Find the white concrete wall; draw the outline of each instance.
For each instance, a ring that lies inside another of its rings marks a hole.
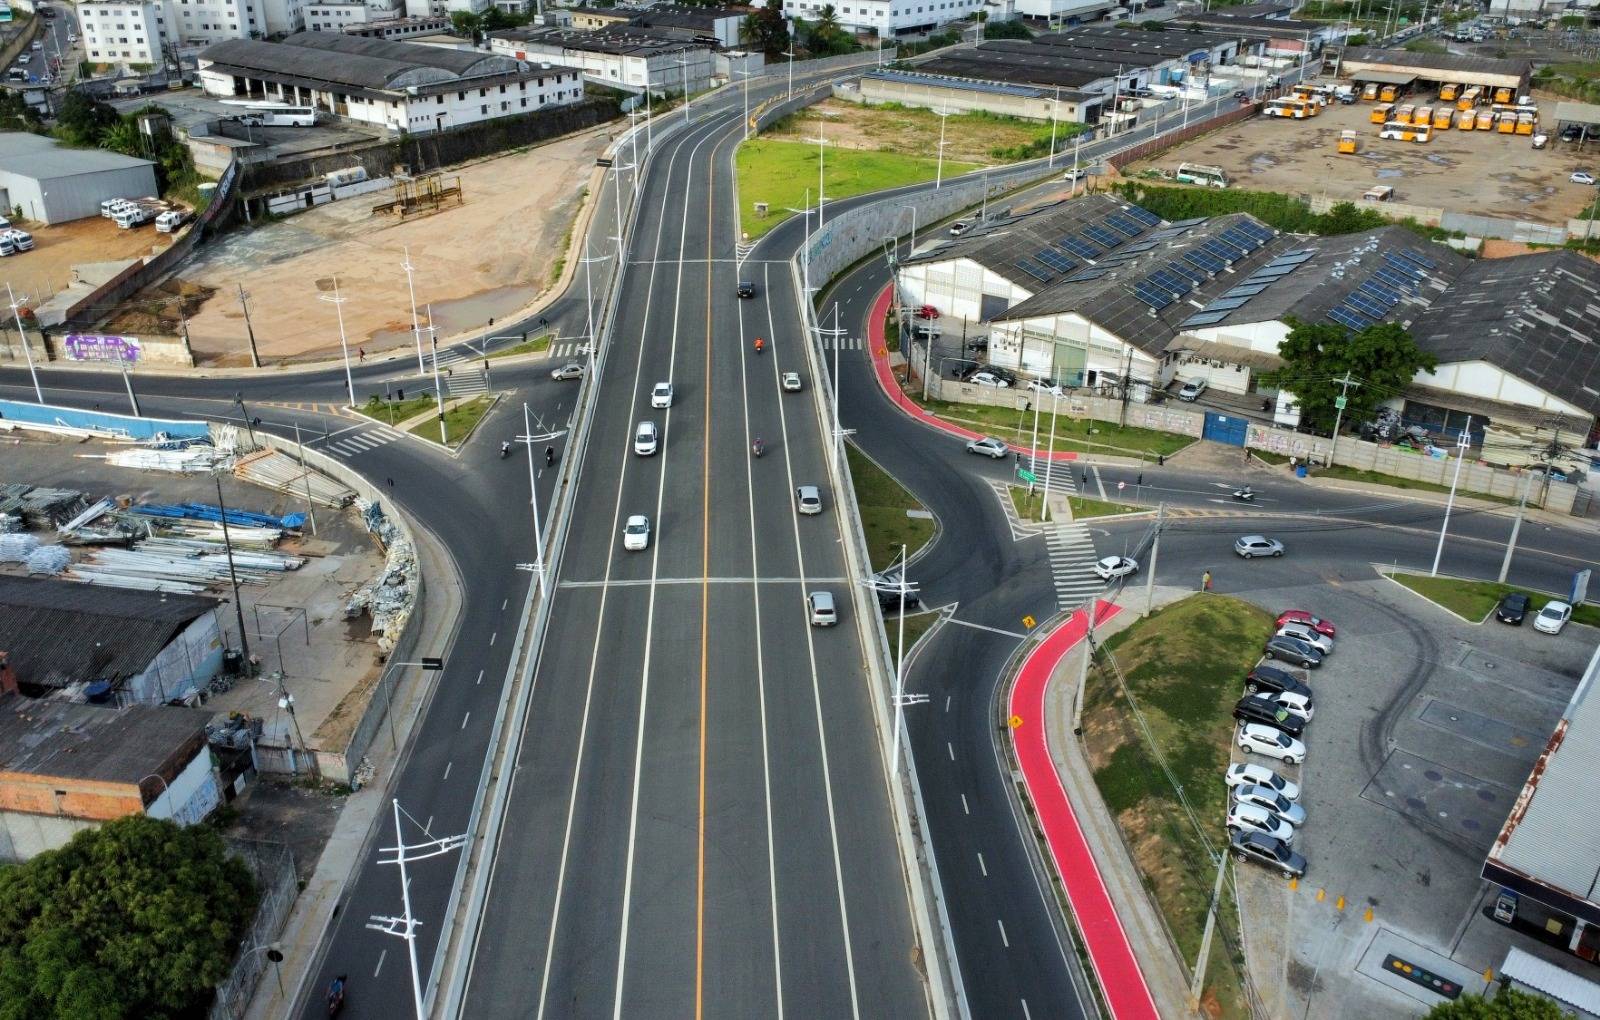
[[[1468,396],[1511,403],[1555,413],[1587,419],[1590,414],[1486,362],[1474,361],[1440,365],[1434,374],[1419,372],[1412,381],[1417,384],[1448,390]]]
[[[713,51],[702,49],[651,57],[597,52],[541,43],[528,43],[499,38],[490,38],[491,52],[534,63],[547,63],[562,67],[575,68],[592,81],[641,91],[648,87],[657,94],[680,93],[684,90],[684,64],[679,57],[687,56],[688,85],[691,91],[697,92],[709,87],[717,69]]]
[[[1077,313],[1064,313],[1025,320],[994,323],[991,329],[989,357],[995,364],[1040,376],[1058,377],[1082,363],[1082,385],[1099,385],[1104,377],[1119,379],[1126,373],[1134,380],[1147,382],[1156,379],[1160,366],[1158,362]]]
[[[203,688],[220,668],[224,642],[215,614],[212,610],[197,618],[180,634],[157,654],[143,673],[129,680],[125,686],[127,699],[136,703],[157,704],[185,696],[197,686]]]
[[[984,0],[843,0],[834,4],[839,24],[848,30],[887,36],[902,30],[970,18],[984,8]],[[799,18],[814,22],[827,0],[784,0],[784,15],[790,19]]]
[[[336,3],[332,4],[308,4],[304,9],[307,30],[338,32],[348,25],[363,24],[372,20],[372,11],[365,3]]]
[[[37,815],[19,812],[0,812],[0,859],[19,862],[28,860],[42,852],[62,847],[78,832],[97,827],[98,823],[84,820],[48,815]]]
[[[222,803],[222,793],[209,749],[203,745],[196,755],[160,794],[145,809],[149,817],[167,819],[184,826],[193,825],[201,821]]]
[[[982,298],[987,296],[1004,300],[1009,307],[1031,296],[1028,291],[970,259],[961,258],[946,262],[917,264],[905,267],[899,275],[903,303],[910,306],[934,305],[945,315],[977,321],[982,319]]]

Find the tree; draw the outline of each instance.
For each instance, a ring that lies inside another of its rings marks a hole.
[[[1404,327],[1394,323],[1379,323],[1352,335],[1345,327],[1331,323],[1308,323],[1290,319],[1290,331],[1278,351],[1283,366],[1260,377],[1262,384],[1292,392],[1300,407],[1303,423],[1330,430],[1339,412],[1334,402],[1342,392],[1337,380],[1346,375],[1361,386],[1348,388],[1343,421],[1357,423],[1368,417],[1380,402],[1398,395],[1419,371],[1432,372],[1437,366],[1437,358],[1420,350]]]
[[[741,26],[741,39],[744,44],[760,51],[770,58],[787,52],[790,47],[789,27],[783,12],[782,0],[767,0],[763,6],[745,18]]]
[[[476,31],[481,27],[481,20],[479,16],[469,11],[455,11],[450,14],[452,30],[454,34],[471,38],[475,38]]]
[[[63,848],[43,853],[21,866],[0,871],[0,1020],[117,1020],[134,1017],[171,1018],[201,1015],[216,985],[226,975],[240,936],[254,913],[257,897],[254,881],[243,864],[226,855],[220,835],[206,827],[185,828],[137,814],[79,833]]]
[[[137,123],[131,118],[120,120],[103,131],[98,144],[100,148],[118,152],[126,155],[143,157],[145,148],[144,139],[139,130]]]
[[[120,119],[114,109],[107,104],[98,101],[78,90],[72,90],[67,94],[57,115],[58,132],[67,143],[83,146],[98,146],[101,134]]]
[[[42,122],[38,113],[24,101],[20,92],[13,90],[0,90],[0,130],[37,132],[41,130]]]
[[[1426,1020],[1563,1020],[1568,1015],[1550,1000],[1502,985],[1497,994],[1492,999],[1473,995],[1464,995],[1455,1000],[1437,1004],[1426,1015]]]

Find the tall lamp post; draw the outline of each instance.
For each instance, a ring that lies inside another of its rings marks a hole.
[[[413,266],[409,257],[409,246],[404,246],[404,261],[402,265],[407,277],[410,301],[413,332],[418,360],[419,376],[425,374],[424,358],[421,340],[421,333],[414,287],[413,274]]]
[[[26,300],[26,295],[19,299],[12,290],[11,284],[7,282],[7,288],[10,308],[14,316],[19,335],[19,340],[21,344],[36,394],[37,403],[43,404],[42,391],[39,382],[26,335],[20,315],[21,302]]]
[[[942,167],[943,155],[946,144],[945,140],[947,120],[952,111],[946,110],[934,110],[933,112],[941,118],[940,137],[938,144],[935,189],[942,187]]]
[[[1458,441],[1457,462],[1444,515],[1442,520],[1440,534],[1431,570],[1429,576],[1437,576],[1447,531],[1460,474],[1471,442],[1470,435],[1471,416],[1468,416],[1465,428],[1461,431]]]
[[[348,407],[355,408],[353,382],[348,353],[348,346],[344,322],[342,314],[342,305],[345,299],[341,296],[337,276],[333,276],[333,294],[320,294],[319,299],[334,304],[336,311],[347,386]]]

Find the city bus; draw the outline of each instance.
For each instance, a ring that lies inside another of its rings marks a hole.
[[[237,116],[241,124],[256,126],[287,127],[311,127],[316,124],[316,107],[273,103],[228,101],[224,100],[224,104],[243,107],[244,111]]]
[[[1457,99],[1461,86],[1457,83],[1445,83],[1441,85],[1439,93],[1439,101],[1446,103],[1452,103]]]
[[[1431,127],[1418,125],[1398,119],[1385,124],[1378,137],[1384,139],[1425,143],[1431,140]]]
[[[1476,112],[1472,110],[1462,110],[1457,112],[1456,125],[1456,129],[1464,131],[1470,131],[1474,129],[1476,122]]]
[[[1280,117],[1296,119],[1305,119],[1313,115],[1313,105],[1301,98],[1284,97],[1268,101],[1263,108],[1263,116]]]
[[[1465,110],[1472,109],[1478,105],[1482,96],[1482,89],[1478,86],[1471,86],[1464,91],[1457,100],[1458,109]]]
[[[1393,118],[1395,108],[1395,104],[1391,103],[1382,103],[1372,108],[1370,112],[1369,118],[1372,123],[1381,124],[1386,123]]]
[[[1432,106],[1419,106],[1414,112],[1412,118],[1412,123],[1421,126],[1426,125],[1431,126],[1433,119],[1433,113],[1434,111]]]
[[[1225,171],[1218,167],[1189,163],[1180,163],[1174,178],[1179,182],[1214,187],[1227,188],[1228,182]]]
[[[1432,127],[1436,130],[1446,130],[1452,127],[1453,119],[1457,112],[1451,105],[1442,105],[1434,109]]]
[[[1361,95],[1361,99],[1365,101],[1375,101],[1378,97],[1379,86],[1377,82],[1368,82],[1363,85]]]

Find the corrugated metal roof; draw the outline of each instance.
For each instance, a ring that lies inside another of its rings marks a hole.
[[[1542,774],[1538,765],[1518,800],[1520,815],[1514,813],[1489,856],[1499,864],[1593,904],[1596,900],[1596,887],[1600,880],[1600,827],[1595,824],[1592,808],[1595,776],[1600,774],[1600,697],[1594,693],[1592,666],[1565,716],[1565,730],[1558,744],[1541,758]]]
[[[1590,1015],[1600,1015],[1600,985],[1513,946],[1509,950],[1500,970],[1502,976],[1546,995],[1559,1002],[1582,1010]]]
[[[153,165],[150,161],[100,149],[76,149],[59,146],[54,140],[20,132],[0,133],[0,170],[31,178],[46,179]]]
[[[271,78],[291,76],[326,87],[379,90],[392,90],[517,71],[516,61],[503,55],[326,32],[303,32],[278,43],[236,38],[215,43],[201,52],[199,59]]]
[[[141,674],[158,653],[192,621],[221,603],[214,598],[103,587],[68,581],[0,575],[0,648],[10,653],[10,662],[20,682],[45,687],[62,687],[72,683],[102,679],[117,681]]]
[[[171,780],[203,744],[210,712],[176,706],[136,705],[121,709],[33,699],[16,694],[0,696],[0,771],[35,776],[136,783],[153,774]]]
[[[1600,124],[1600,105],[1567,101],[1560,101],[1556,103],[1555,114],[1555,119],[1558,123],[1565,122],[1589,125],[1595,125]]]
[[[1357,71],[1350,76],[1354,82],[1373,82],[1383,84],[1391,84],[1407,86],[1415,82],[1418,76],[1414,73],[1381,71],[1373,70]]]
[[[1525,77],[1531,72],[1531,62],[1525,59],[1501,59],[1450,53],[1431,53],[1400,50],[1352,47],[1346,50],[1343,57],[1343,65],[1385,65],[1417,70],[1420,76],[1432,79],[1438,76],[1421,73],[1430,70]]]

